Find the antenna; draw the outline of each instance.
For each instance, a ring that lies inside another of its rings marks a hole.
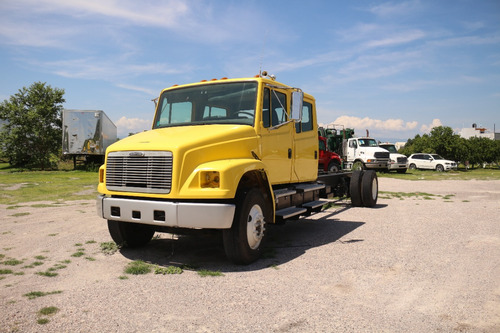
[[[261,76],[262,72],[263,56],[266,43],[268,34],[268,28],[265,33],[263,42],[260,57],[259,72],[259,76]]]

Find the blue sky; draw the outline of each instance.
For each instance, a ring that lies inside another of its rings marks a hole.
[[[372,136],[380,140],[405,141],[439,124],[457,129],[475,124],[500,132],[500,0],[322,1],[237,1],[193,0],[180,1],[156,0],[0,0],[0,100],[7,99],[21,88],[39,80],[65,91],[65,109],[103,109],[118,127],[119,137],[150,128],[154,111],[153,100],[164,87],[212,78],[254,76],[261,69],[276,75],[278,81],[301,88],[316,97],[319,124],[335,123],[355,128],[358,135],[363,135],[368,128]]]

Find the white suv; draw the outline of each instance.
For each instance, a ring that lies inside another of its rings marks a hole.
[[[412,169],[431,169],[442,172],[443,171],[448,171],[452,169],[457,169],[457,163],[450,160],[446,160],[437,154],[432,154],[416,153],[418,154],[413,154],[408,158],[409,168]]]

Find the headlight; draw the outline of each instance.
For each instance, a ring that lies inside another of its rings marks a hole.
[[[219,188],[220,186],[220,176],[218,171],[202,171],[200,175],[201,176],[200,183],[202,188]]]

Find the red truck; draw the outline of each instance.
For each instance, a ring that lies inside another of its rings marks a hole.
[[[319,136],[319,149],[318,168],[320,171],[329,172],[337,172],[341,170],[342,161],[340,157],[337,153],[329,151],[327,148],[327,142],[325,137]]]

